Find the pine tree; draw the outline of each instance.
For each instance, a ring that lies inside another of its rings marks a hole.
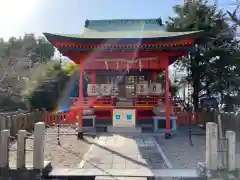
[[[208,5],[206,1],[200,0],[194,3],[189,3],[182,5],[177,5],[173,7],[176,16],[172,17],[166,22],[168,31],[189,31],[202,30],[208,35],[203,38],[202,42],[195,45],[186,57],[180,59],[177,63],[177,67],[190,72],[185,77],[192,87],[193,91],[192,96],[194,110],[199,110],[199,98],[203,96],[208,96],[219,95],[223,96],[227,88],[227,83],[233,76],[233,71],[231,67],[236,66],[235,61],[236,53],[239,51],[238,46],[234,37],[235,29],[230,27],[227,22],[227,18],[224,12],[220,10],[217,10],[215,6]]]

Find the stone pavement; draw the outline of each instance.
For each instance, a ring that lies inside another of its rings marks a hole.
[[[156,142],[153,136],[140,135],[128,136],[112,134],[113,135],[104,135],[99,137],[97,141],[93,144],[91,148],[84,158],[83,162],[81,163],[80,168],[89,169],[96,169],[94,168],[101,169],[136,169],[142,168],[153,169],[159,169],[166,168],[165,163],[158,150],[156,146]]]

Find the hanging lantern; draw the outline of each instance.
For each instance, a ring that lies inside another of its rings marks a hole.
[[[105,61],[105,65],[107,70],[110,69],[108,67],[108,63],[109,62]]]
[[[119,69],[119,61],[117,61],[116,64],[116,69]]]
[[[139,61],[139,69],[140,73],[142,69],[142,64],[140,59]]]
[[[129,64],[127,62],[127,73],[129,73]]]

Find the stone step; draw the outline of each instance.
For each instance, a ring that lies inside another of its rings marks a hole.
[[[108,126],[107,128],[107,132],[112,133],[141,133],[141,128],[137,127],[130,127],[126,126],[120,127]]]
[[[113,177],[109,176],[111,177],[105,176],[97,176],[96,175],[95,180],[147,180],[147,178],[145,177],[117,177],[115,176]]]
[[[120,102],[116,102],[116,106],[133,106],[133,103],[128,101],[118,101]]]

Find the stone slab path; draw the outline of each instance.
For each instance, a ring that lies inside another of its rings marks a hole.
[[[153,136],[139,135],[129,136],[131,135],[119,135],[113,134],[111,135],[103,135],[98,138],[92,145],[90,149],[86,155],[85,155],[84,159],[80,164],[79,168],[88,169],[95,169],[95,168],[104,170],[105,169],[138,169],[142,168],[147,169],[158,169],[167,168],[163,159],[157,147],[156,143],[157,143]]]

